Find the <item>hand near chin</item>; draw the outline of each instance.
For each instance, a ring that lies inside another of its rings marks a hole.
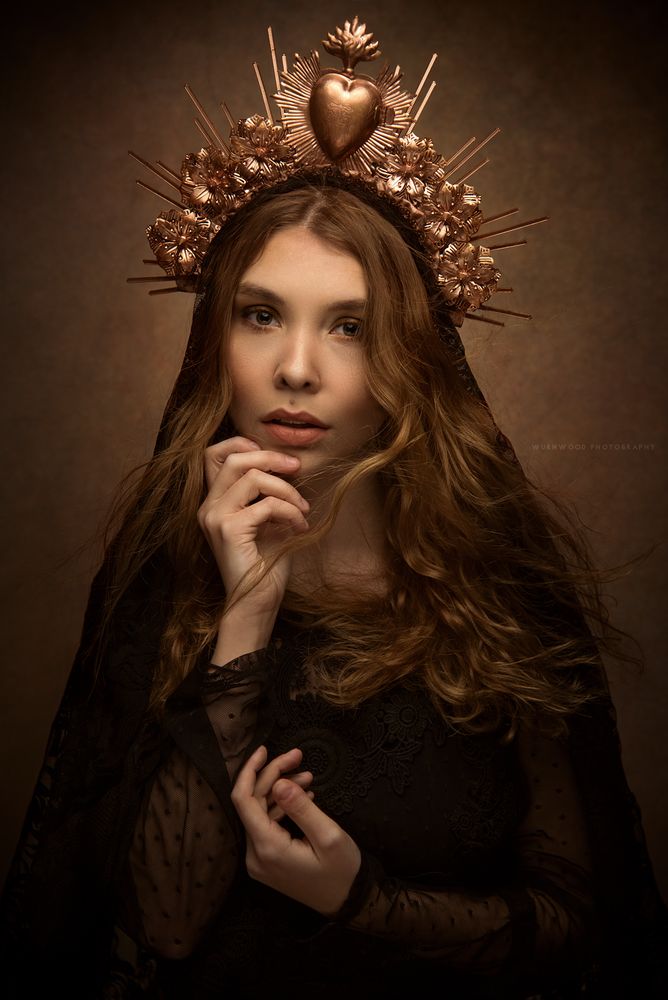
[[[264,450],[248,438],[235,436],[207,448],[204,457],[204,470],[208,493],[198,512],[198,522],[214,554],[227,594],[231,593],[250,568],[260,562],[269,562],[275,549],[293,533],[308,531],[309,525],[305,516],[311,505],[293,486],[278,475],[296,474],[300,466],[300,459],[276,451]],[[273,613],[282,601],[291,570],[292,556],[288,554],[281,559],[244,599],[244,606],[255,613]]]
[[[311,800],[312,792],[307,792],[293,779],[281,777],[282,773],[298,765],[303,754],[297,747],[267,763],[267,749],[261,745],[239,771],[232,793],[232,801],[247,833],[246,866],[251,877],[327,916],[334,916],[346,900],[361,863],[360,849],[348,834]],[[293,838],[278,821],[286,815],[305,832],[304,839]]]

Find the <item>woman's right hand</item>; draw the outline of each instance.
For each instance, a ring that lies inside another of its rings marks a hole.
[[[227,593],[231,592],[248,570],[259,560],[266,564],[279,544],[293,533],[308,531],[309,525],[304,516],[310,505],[291,484],[280,478],[278,474],[295,474],[300,468],[300,459],[279,452],[260,449],[256,443],[241,435],[224,440],[206,449],[204,459],[205,472],[208,494],[198,513],[198,522],[213,552]],[[282,558],[243,600],[243,606],[249,613],[263,615],[276,613],[283,598],[292,566],[292,553]],[[259,495],[264,498],[254,503]]]

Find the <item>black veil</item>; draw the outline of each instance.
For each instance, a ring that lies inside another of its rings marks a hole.
[[[100,629],[116,554],[113,541],[92,583],[79,646],[50,735],[3,894],[0,966],[5,996],[31,998],[49,990],[72,998],[106,998],[128,996],[109,981],[109,958],[115,923],[115,891],[122,875],[145,785],[168,753],[168,736],[148,711],[149,695],[162,632],[170,610],[171,568],[161,549],[151,557],[122,595],[103,637]],[[624,775],[614,706],[608,694],[588,704],[587,711],[571,719],[569,746],[584,805],[594,863],[594,888],[600,928],[595,958],[578,994],[599,999],[667,996],[668,913],[657,889],[637,804]],[[166,409],[156,443],[156,453],[163,449],[168,418],[198,377],[201,299],[198,295],[183,364]],[[443,310],[437,317],[439,330],[468,389],[483,400],[466,360],[457,330]],[[592,683],[608,692],[604,666],[597,656],[592,671]],[[499,442],[512,460],[517,461],[508,440],[498,431]],[[387,215],[392,210],[377,199],[373,203]],[[415,241],[409,226],[404,226],[405,239]]]

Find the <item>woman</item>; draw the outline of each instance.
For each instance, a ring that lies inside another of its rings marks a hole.
[[[186,358],[165,414],[153,459],[119,504],[116,530],[93,588],[81,643],[5,896],[5,970],[11,996],[61,988],[71,997],[111,996],[195,997],[288,995],[375,996],[404,987],[466,997],[659,996],[667,916],[655,885],[634,800],[624,780],[614,719],[598,654],[610,633],[583,545],[530,485],[475,386],[424,251],[405,215],[354,178],[322,170],[275,183],[238,208],[223,225],[206,253]],[[287,427],[296,421],[322,425],[319,430]]]

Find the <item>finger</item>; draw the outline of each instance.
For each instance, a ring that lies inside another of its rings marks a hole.
[[[272,802],[268,807],[268,816],[270,820],[279,823],[287,814],[284,809]],[[308,790],[306,793],[310,800],[314,800],[315,794],[312,790]]]
[[[299,458],[286,454],[270,451],[246,449],[228,453],[222,462],[217,462],[217,469],[215,477],[209,486],[208,498],[213,501],[226,494],[245,475],[253,470],[257,470],[276,477],[293,475],[299,470],[301,463]],[[251,495],[245,497],[240,501],[239,506],[244,507]]]
[[[269,801],[274,801],[272,793],[273,784],[276,779],[272,779],[272,775],[268,773],[268,769],[264,768],[258,774],[256,782],[254,794],[259,797],[264,797]],[[283,773],[282,777],[288,778],[296,783],[301,787],[306,788],[313,782],[313,774],[309,771],[303,771],[295,774]]]
[[[276,804],[302,830],[315,853],[324,855],[331,846],[334,838],[340,831],[339,825],[317,806],[303,789],[288,779],[281,779],[274,784],[273,792]]]
[[[256,451],[260,449],[260,445],[251,439],[238,435],[212,445],[205,450],[204,457],[205,476],[208,490],[210,491],[223,465],[228,457],[235,452],[243,452]]]
[[[273,496],[291,503],[304,512],[310,510],[310,505],[293,485],[275,475],[254,467],[244,472],[239,479],[231,483],[222,495],[219,488],[223,481],[222,473],[209,494],[206,503],[211,509],[216,505],[227,513],[234,513],[242,510],[260,498]]]
[[[231,799],[243,823],[253,839],[266,829],[267,821],[266,805],[262,805],[254,795],[258,772],[264,767],[267,756],[267,748],[262,744],[251,755],[239,771],[231,795]],[[273,759],[266,769],[273,776],[272,785],[281,775],[281,769],[288,770],[296,766],[301,759],[301,749],[295,748],[287,753]]]

